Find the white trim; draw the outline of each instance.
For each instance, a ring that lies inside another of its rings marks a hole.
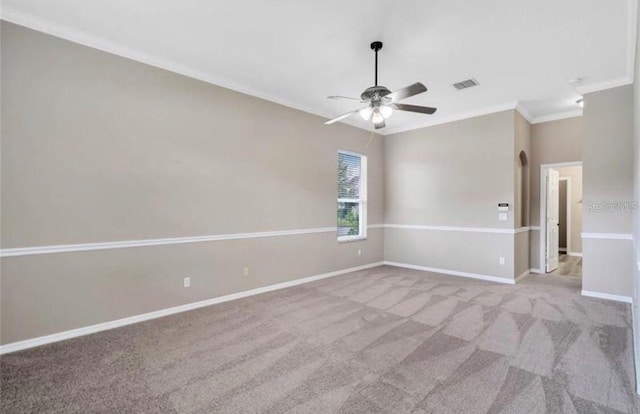
[[[638,23],[637,18],[638,0],[628,0],[628,4],[627,39],[627,52],[626,50],[627,59],[626,74],[618,78],[581,86],[576,88],[579,93],[583,95],[585,94],[632,84],[634,82],[635,62],[637,58],[636,53],[636,41],[637,27]],[[640,392],[640,384],[639,389]]]
[[[554,121],[583,116],[583,109],[578,109],[553,113],[539,116],[533,116],[518,102],[515,108],[515,110],[521,114],[531,125]]]
[[[523,232],[528,232],[532,229],[530,227],[526,226],[527,227],[523,227],[517,228],[515,229],[514,234],[525,233]]]
[[[267,286],[196,302],[115,320],[35,338],[7,344],[0,346],[0,355],[18,351],[60,341],[108,330],[132,324],[192,310],[213,305],[290,287],[365,269],[381,266],[383,262],[377,262],[369,264],[335,271]]]
[[[547,274],[541,269],[535,268],[531,268],[533,269],[530,269],[530,273],[532,273],[544,275]]]
[[[360,162],[360,183],[359,187],[360,193],[357,198],[346,198],[337,197],[337,203],[357,203],[359,212],[359,227],[357,235],[337,235],[338,242],[349,242],[363,240],[367,239],[368,221],[368,156],[365,154],[355,152],[347,150],[337,149],[337,158],[336,169],[339,169],[340,154],[359,158]]]
[[[459,114],[455,114],[428,122],[422,124],[417,126],[388,128],[380,134],[385,136],[438,125],[474,118],[481,116],[489,115],[510,110],[514,110],[520,113],[530,124],[534,124],[582,116],[582,109],[569,111],[563,111],[538,117],[532,117],[530,113],[516,101],[512,101],[507,103],[485,107]]]
[[[525,277],[529,275],[531,271],[530,269],[528,270],[527,270],[515,278],[515,283],[516,283],[521,280]]]
[[[526,228],[515,229],[503,228],[466,227],[444,226],[418,225],[392,224],[385,224],[384,228],[395,228],[404,229],[421,230],[442,231],[463,232],[484,233],[507,234],[514,234],[525,231]]]
[[[546,267],[546,259],[545,255],[546,241],[546,184],[547,170],[550,168],[556,169],[560,168],[584,165],[582,161],[572,161],[570,162],[548,163],[540,165],[540,183],[539,188],[540,194],[539,215],[540,213],[539,221],[540,225],[539,228],[540,232],[539,249],[539,262],[544,270]]]
[[[515,109],[526,120],[531,124],[533,123],[534,118],[525,108],[520,105],[519,101],[516,105]]]
[[[567,248],[560,247],[559,250],[561,252],[565,252],[565,253],[567,252]]]
[[[404,268],[444,274],[455,276],[477,279],[506,284],[515,284],[514,279],[510,279],[503,277],[464,272],[446,269],[435,268],[423,266],[401,263],[390,261],[384,261],[383,264],[385,265]]]
[[[531,226],[529,227],[531,231],[539,231],[541,230],[540,226]]]
[[[212,235],[189,237],[154,239],[133,240],[110,242],[58,245],[17,248],[0,249],[0,257],[8,257],[32,255],[86,251],[112,249],[166,245],[232,240],[296,235],[322,233],[337,232],[337,227],[325,227],[321,228],[316,228],[261,232]]]
[[[576,109],[578,110],[565,111],[557,113],[545,115],[537,117],[532,120],[531,124],[538,124],[548,122],[578,117],[583,116],[583,109]]]
[[[511,102],[485,107],[463,113],[455,114],[435,119],[432,121],[423,123],[417,126],[401,126],[394,128],[390,128],[383,134],[384,136],[430,127],[478,117],[516,109],[517,103],[513,101]]]
[[[617,295],[585,290],[581,291],[582,296],[590,297],[609,300],[632,304],[632,297],[627,296]]]
[[[628,76],[624,76],[619,78],[608,80],[596,83],[588,84],[583,86],[579,86],[575,89],[582,95],[619,87],[628,85],[633,83],[632,77]]]
[[[610,233],[586,233],[582,232],[580,236],[584,239],[592,239],[613,240],[633,240],[632,234]]]
[[[239,233],[171,238],[153,239],[129,240],[109,242],[85,243],[12,248],[0,249],[0,258],[46,254],[65,253],[141,247],[207,242],[231,240],[285,236],[337,232],[337,227],[324,227],[322,228],[296,229],[291,230],[245,233]],[[515,234],[527,231],[531,228],[526,227],[513,229],[434,226],[370,224],[366,229],[397,228],[427,230],[504,234]],[[344,239],[339,241],[348,241],[366,239],[366,237],[358,236],[353,236],[353,239]]]
[[[568,256],[575,257],[583,257],[583,254],[580,252],[567,252]]]

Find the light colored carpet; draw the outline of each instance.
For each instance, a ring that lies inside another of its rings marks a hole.
[[[0,407],[4,413],[50,412],[171,413],[635,413],[640,406],[634,392],[630,307],[623,304],[580,297],[578,284],[572,278],[531,276],[512,286],[383,266],[80,338],[4,356],[0,360],[2,378]]]

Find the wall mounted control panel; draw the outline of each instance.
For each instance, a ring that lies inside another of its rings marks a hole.
[[[501,221],[506,221],[508,220],[508,216],[507,212],[509,211],[509,204],[507,203],[498,203],[498,212],[499,210],[498,216],[498,220]]]

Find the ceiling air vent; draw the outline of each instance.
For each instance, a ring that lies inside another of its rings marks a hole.
[[[453,84],[453,85],[456,89],[460,90],[472,87],[479,85],[479,84],[475,79],[471,78],[471,79],[466,80]]]

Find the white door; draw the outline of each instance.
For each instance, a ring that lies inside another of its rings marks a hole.
[[[559,252],[559,170],[548,169],[546,183],[546,268],[546,272],[552,272],[558,268]]]

